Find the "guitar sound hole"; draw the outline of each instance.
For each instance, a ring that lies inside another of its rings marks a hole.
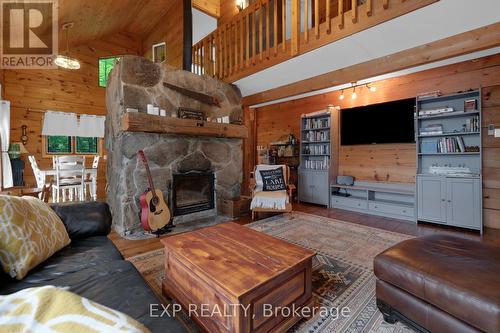
[[[150,202],[150,210],[151,212],[155,212],[156,211],[156,207],[158,203],[158,198],[152,198]]]

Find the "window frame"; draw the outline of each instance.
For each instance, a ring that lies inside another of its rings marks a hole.
[[[94,153],[78,153],[76,150],[76,136],[70,136],[71,144],[71,153],[54,153],[48,152],[48,140],[46,135],[42,135],[42,140],[43,148],[42,157],[47,158],[51,158],[55,156],[64,156],[62,155],[70,156],[75,155],[73,156],[78,156],[93,157],[98,156],[103,157],[103,142],[104,142],[103,138],[97,138],[97,153],[93,154]]]

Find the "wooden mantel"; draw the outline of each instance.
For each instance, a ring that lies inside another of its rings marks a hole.
[[[122,127],[124,131],[131,132],[145,132],[182,135],[199,136],[207,136],[227,138],[248,138],[248,127],[241,125],[209,122],[189,119],[182,119],[169,117],[165,117],[133,112],[125,114],[122,120]]]

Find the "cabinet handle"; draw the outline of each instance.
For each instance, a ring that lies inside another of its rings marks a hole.
[[[444,202],[446,201],[444,198],[440,199]]]
[[[403,213],[406,213],[406,210],[403,210]]]
[[[448,203],[451,203],[451,200],[448,200]]]
[[[376,206],[375,204],[374,208],[378,208],[377,204]]]

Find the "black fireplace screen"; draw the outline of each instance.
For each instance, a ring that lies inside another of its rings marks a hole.
[[[173,175],[172,197],[173,213],[176,216],[212,209],[215,207],[214,194],[214,176],[213,172],[189,172],[191,173],[177,174]]]

